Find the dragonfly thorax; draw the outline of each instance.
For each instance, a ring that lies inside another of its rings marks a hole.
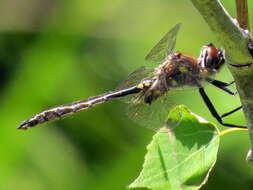
[[[159,71],[160,75],[159,78],[165,80],[166,80],[166,85],[168,90],[170,89],[183,87],[186,86],[199,86],[199,82],[205,77],[206,73],[202,73],[203,69],[199,66],[197,60],[190,56],[180,53],[175,53],[170,55],[160,68],[161,71]]]
[[[161,64],[155,69],[154,76],[150,79],[146,79],[141,82],[140,85],[143,89],[144,102],[150,104],[155,100],[166,93],[168,90],[183,88],[187,86],[192,87],[201,87],[204,82],[215,74],[223,63],[223,57],[214,55],[210,49],[205,49],[205,53],[209,53],[200,59],[196,59],[188,55],[180,53],[173,53],[168,56],[165,61]],[[205,64],[203,67],[203,63]],[[210,46],[204,46],[209,47]]]

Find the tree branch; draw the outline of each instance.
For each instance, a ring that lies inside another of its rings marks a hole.
[[[221,4],[218,0],[191,0],[194,5],[203,17],[224,48],[226,52],[226,60],[229,65],[229,68],[235,80],[236,85],[243,107],[244,114],[248,125],[251,142],[251,150],[253,150],[253,72],[252,57],[249,52],[248,48],[249,40],[249,35],[245,31],[241,29],[236,21],[229,14]],[[253,160],[252,158],[248,158],[249,161]]]

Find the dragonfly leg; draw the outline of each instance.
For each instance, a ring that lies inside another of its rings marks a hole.
[[[233,91],[230,89],[226,87],[229,86],[235,82],[233,81],[229,83],[226,83],[221,81],[215,80],[210,80],[212,79],[206,81],[208,82],[216,87],[217,87],[222,90],[226,92],[231,95],[235,95],[237,92],[235,91]]]
[[[232,95],[236,94],[238,92],[234,92],[227,88],[226,87],[231,85],[236,81],[233,81],[229,83],[224,82],[216,80],[208,80],[208,82],[219,88]],[[234,109],[233,110],[221,115],[220,117],[223,118],[230,115],[239,110],[242,109],[242,106],[240,106]]]
[[[226,113],[221,115],[220,117],[223,118],[232,114],[236,112],[241,109],[242,109],[242,106],[240,106]]]
[[[211,101],[204,90],[204,88],[199,88],[199,92],[204,102],[208,108],[213,117],[222,125],[227,127],[236,128],[247,128],[246,126],[242,126],[231,124],[225,123],[222,121],[222,117],[224,117],[233,113],[237,111],[242,108],[239,107],[227,113],[222,115],[222,116],[219,115]]]

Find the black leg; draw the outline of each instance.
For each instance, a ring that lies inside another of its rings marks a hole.
[[[234,81],[230,82],[231,83],[226,83],[221,81],[210,79],[208,79],[207,82],[208,82],[216,87],[217,87],[226,92],[232,95],[236,95],[234,94],[238,93],[231,90],[228,88],[226,87],[234,83]]]
[[[227,88],[226,87],[231,85],[235,82],[233,81],[229,83],[224,82],[216,80],[210,79],[206,80],[213,85],[219,88],[232,95],[234,95],[237,93],[235,92],[234,92]],[[240,106],[236,108],[231,111],[221,115],[220,117],[223,118],[234,113],[235,112],[241,109],[243,107],[241,106]]]
[[[207,95],[203,88],[199,88],[199,92],[202,98],[209,110],[213,117],[222,125],[227,127],[238,128],[248,128],[245,126],[240,126],[232,124],[224,123],[222,120],[222,116],[219,115],[216,110],[211,101]],[[237,108],[225,114],[223,114],[223,118],[224,117],[233,113],[240,109],[240,107]]]
[[[235,112],[243,108],[241,107],[243,106],[240,106],[236,108],[231,111],[221,115],[220,117],[223,118],[234,113]]]

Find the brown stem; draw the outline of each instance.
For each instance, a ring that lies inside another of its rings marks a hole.
[[[249,21],[248,10],[247,0],[236,0],[236,7],[237,15],[237,19],[241,28],[246,29],[248,29],[250,31]]]

